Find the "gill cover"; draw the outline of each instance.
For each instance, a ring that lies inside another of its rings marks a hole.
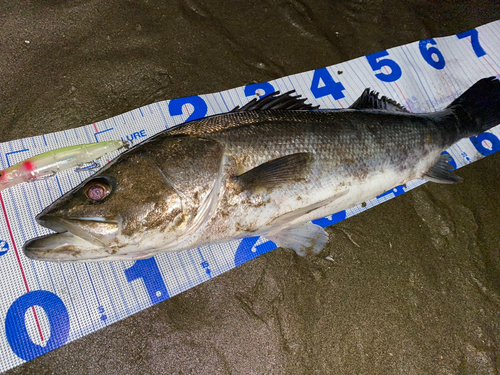
[[[52,204],[37,216],[38,223],[59,233],[33,240],[25,244],[24,251],[28,257],[45,260],[66,261],[100,259],[118,260],[123,259],[135,259],[133,254],[143,257],[151,252],[178,246],[190,238],[192,234],[210,218],[215,209],[223,182],[222,169],[224,157],[224,147],[216,141],[184,136],[174,138],[167,135],[157,137],[138,146],[123,154],[115,161]],[[155,238],[158,243],[151,243],[150,238]]]

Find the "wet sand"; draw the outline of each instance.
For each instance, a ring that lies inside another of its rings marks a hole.
[[[325,255],[331,254],[333,262],[318,258],[299,258],[292,251],[277,249],[182,294],[16,368],[9,373],[96,373],[339,374],[498,374],[500,370],[500,210],[500,155],[493,155],[458,171],[466,182],[452,186],[428,184],[327,229],[331,237]],[[236,2],[183,0],[174,2],[56,1],[41,2],[0,1],[0,140],[4,141],[76,127],[105,119],[159,100],[217,91],[322,67],[420,39],[455,34],[500,18],[500,8],[496,1],[409,1],[337,2],[316,0]]]

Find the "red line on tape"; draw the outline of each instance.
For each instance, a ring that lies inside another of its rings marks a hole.
[[[493,70],[496,74],[497,76],[499,73],[497,71],[491,64],[487,59],[485,59],[483,60],[487,62],[487,63]]]
[[[16,244],[14,240],[13,234],[8,217],[2,194],[0,192],[0,201],[6,222],[11,241],[14,249],[17,260],[27,292],[30,291],[26,276],[24,271],[18,251]],[[44,339],[40,324],[37,315],[36,311],[34,307],[32,307],[33,312],[35,320],[39,333],[41,340],[44,341]]]

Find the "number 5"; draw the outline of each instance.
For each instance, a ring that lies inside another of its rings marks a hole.
[[[385,50],[366,56],[366,57],[371,67],[374,72],[381,70],[384,66],[390,69],[390,73],[382,73],[382,72],[375,74],[378,79],[385,82],[393,82],[397,80],[402,76],[402,72],[400,67],[395,61],[388,58],[382,58],[389,55],[387,51]]]

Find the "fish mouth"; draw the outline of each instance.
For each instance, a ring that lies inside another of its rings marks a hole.
[[[64,261],[87,260],[108,257],[113,251],[111,244],[119,233],[120,229],[120,225],[118,221],[84,217],[78,218],[64,218],[53,215],[42,215],[37,218],[37,222],[43,226],[56,232],[45,236],[35,238],[25,243],[23,249],[25,255],[31,259],[53,261]]]
[[[35,238],[26,242],[23,247],[24,254],[29,258],[34,260],[45,261],[63,262],[70,261],[85,261],[104,257],[102,250],[102,246],[96,246],[89,242],[68,232],[57,233]]]
[[[74,217],[65,218],[52,215],[44,215],[37,217],[37,222],[46,228],[51,229],[58,233],[62,233],[69,232],[74,235],[95,245],[100,247],[107,246],[113,241],[118,233],[119,227],[119,222],[114,220],[107,220],[102,218]]]

